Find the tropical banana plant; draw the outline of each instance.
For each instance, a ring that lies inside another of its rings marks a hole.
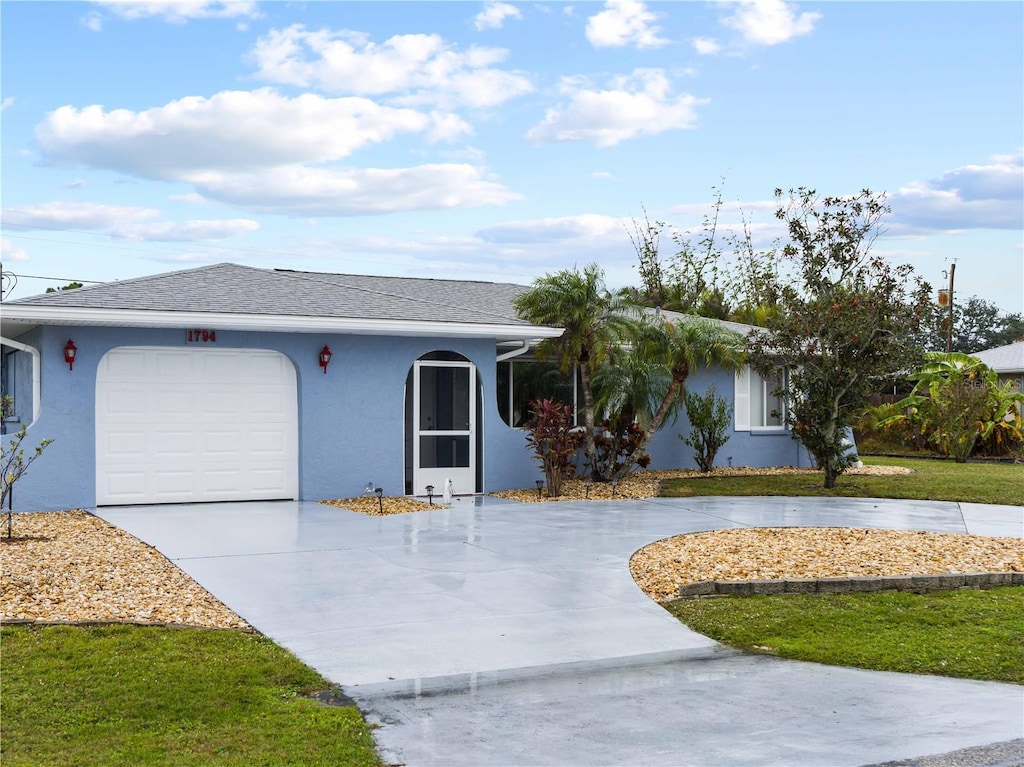
[[[965,462],[980,441],[994,440],[1001,444],[1019,444],[1022,440],[1021,408],[1024,403],[1024,394],[1013,391],[1009,385],[1000,386],[996,372],[975,357],[957,352],[928,352],[922,368],[908,378],[916,382],[911,394],[892,406],[896,413],[883,421],[883,426],[901,423],[915,426],[943,453],[951,456],[958,462]]]

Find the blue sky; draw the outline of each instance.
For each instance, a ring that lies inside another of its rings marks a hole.
[[[784,2],[777,0],[659,3],[207,2],[2,2],[2,234],[4,270],[21,275],[14,296],[36,294],[52,284],[25,275],[104,281],[221,262],[324,271],[528,282],[547,272],[597,261],[612,286],[639,283],[627,228],[644,211],[681,232],[698,228],[717,185],[724,194],[723,227],[738,226],[742,209],[760,246],[782,233],[773,215],[773,189],[808,185],[829,196],[884,189],[893,209],[875,249],[938,285],[955,258],[957,297],[978,295],[1011,312],[1024,310],[1024,5],[1018,2]],[[663,259],[674,249],[665,237]]]

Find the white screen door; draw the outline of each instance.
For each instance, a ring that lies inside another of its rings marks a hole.
[[[443,495],[446,479],[452,479],[454,494],[475,493],[476,463],[476,369],[472,362],[421,360],[415,363],[414,371],[413,424],[413,437],[414,495],[426,494],[426,485],[434,485],[436,495]]]

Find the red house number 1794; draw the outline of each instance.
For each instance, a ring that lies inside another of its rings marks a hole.
[[[216,342],[216,330],[204,330],[196,329],[187,331],[187,342],[191,343],[196,342]]]

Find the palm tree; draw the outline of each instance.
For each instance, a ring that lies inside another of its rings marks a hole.
[[[662,426],[668,417],[678,412],[685,392],[685,383],[693,369],[700,365],[708,367],[719,365],[733,372],[741,368],[745,359],[745,346],[743,336],[714,321],[693,316],[675,322],[660,316],[645,322],[630,353],[661,368],[663,376],[652,375],[648,378],[657,388],[650,394],[633,390],[627,394],[629,402],[651,402],[651,412],[637,419],[644,428],[644,435],[632,454],[618,471],[616,479],[625,474],[644,453],[654,435]],[[665,378],[669,379],[667,388],[663,382]]]
[[[605,286],[603,271],[597,264],[590,264],[582,270],[565,270],[536,279],[532,288],[515,299],[514,305],[519,317],[530,322],[564,328],[564,333],[559,338],[546,340],[538,348],[538,355],[556,357],[565,374],[578,367],[582,392],[585,433],[585,454],[591,469],[595,464],[596,449],[594,437],[595,418],[592,385],[592,372],[606,357],[610,349],[616,348],[628,334],[639,311],[638,304],[625,293],[612,294]]]

